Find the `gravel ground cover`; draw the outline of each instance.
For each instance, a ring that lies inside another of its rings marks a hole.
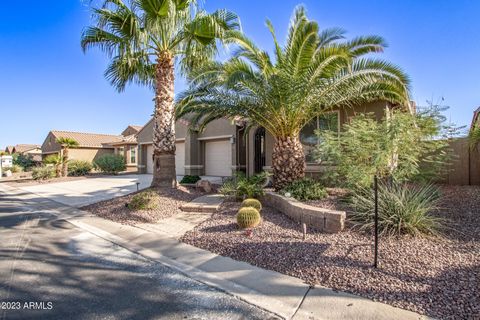
[[[126,206],[136,193],[134,193],[89,205],[81,208],[94,214],[113,221],[125,224],[133,225],[137,223],[155,223],[162,219],[172,216],[178,212],[180,206],[204,194],[194,188],[189,188],[180,186],[176,189],[167,188],[163,189],[153,189],[159,194],[159,205],[157,209],[149,210],[131,210]]]
[[[303,202],[309,205],[328,209],[333,210],[347,211],[351,210],[351,209],[345,198],[347,197],[348,193],[347,189],[337,188],[326,188],[328,195],[325,199],[317,200],[310,200]]]
[[[284,215],[269,207],[262,209],[263,223],[248,237],[236,227],[235,216],[239,204],[231,202],[224,203],[221,210],[194,230],[185,234],[182,241],[237,260],[245,261],[254,265],[304,279],[307,283],[320,285],[349,292],[441,319],[480,319],[480,187],[443,187],[442,210],[435,213],[448,219],[448,227],[440,238],[416,238],[408,236],[380,239],[380,269],[372,269],[373,255],[373,236],[349,229],[339,234],[323,234],[310,229],[306,241],[302,240],[301,227]]]

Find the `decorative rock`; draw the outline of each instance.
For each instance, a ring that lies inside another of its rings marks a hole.
[[[212,186],[210,182],[211,181],[205,180],[198,180],[196,184],[196,188],[199,189],[203,190],[203,191],[208,193],[212,191]]]

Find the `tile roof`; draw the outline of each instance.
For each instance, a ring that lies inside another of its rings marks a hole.
[[[94,147],[99,148],[104,147],[109,144],[122,141],[124,137],[120,135],[101,134],[93,133],[74,132],[68,131],[52,130],[51,132],[55,138],[63,137],[75,139],[78,142],[80,147]]]
[[[129,125],[129,127],[131,127],[137,131],[137,132],[141,130],[143,127],[144,126],[138,125]]]
[[[121,141],[112,141],[107,144],[114,145],[133,144],[137,144],[137,139],[136,134],[130,134],[132,135],[125,136],[121,136]]]
[[[16,144],[14,148],[15,152],[20,153],[26,152],[37,148],[41,148],[41,146],[40,145],[30,144]]]

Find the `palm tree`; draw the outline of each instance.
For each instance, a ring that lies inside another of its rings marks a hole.
[[[62,157],[59,156],[61,155],[56,154],[52,154],[48,156],[43,160],[44,165],[49,165],[47,164],[53,165],[53,166],[55,170],[55,177],[61,177],[62,175],[62,163],[63,165]]]
[[[64,177],[68,175],[68,163],[69,153],[68,155],[69,148],[73,148],[78,146],[79,144],[75,139],[66,137],[60,137],[56,139],[56,142],[61,145],[62,149],[62,154],[61,158],[62,164],[62,176],[65,176]]]
[[[105,76],[118,91],[123,91],[128,83],[134,83],[151,87],[155,92],[154,130],[153,135],[154,171],[152,186],[163,187],[167,186],[176,187],[175,160],[175,135],[174,88],[175,64],[179,67],[180,72],[184,73],[212,58],[216,54],[219,44],[232,32],[240,27],[238,16],[225,10],[220,10],[208,15],[195,0],[132,0],[128,2],[121,0],[106,0],[101,7],[92,9],[96,21],[95,25],[87,28],[82,35],[81,45],[84,51],[92,47],[98,47],[108,55],[112,60],[105,72]]]
[[[272,25],[268,19],[266,23],[272,35],[274,44],[274,59],[266,52],[257,47],[250,39],[240,34],[234,41],[239,45],[232,58],[222,63],[212,62],[192,72],[189,76],[190,88],[179,95],[177,103],[177,117],[192,113],[196,114],[191,123],[201,129],[211,121],[222,117],[243,118],[250,124],[248,128],[258,125],[263,127],[275,137],[272,164],[275,189],[280,189],[292,181],[304,176],[306,167],[303,149],[299,139],[300,130],[315,117],[335,107],[349,107],[362,103],[381,99],[404,105],[408,104],[408,77],[397,67],[385,61],[376,59],[366,55],[383,51],[386,45],[384,40],[377,36],[358,37],[348,41],[344,38],[344,31],[338,28],[320,30],[317,22],[308,19],[302,6],[295,8],[285,44],[282,48],[277,39]]]

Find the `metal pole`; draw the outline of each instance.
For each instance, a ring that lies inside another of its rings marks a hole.
[[[374,225],[375,231],[374,229],[375,234],[374,251],[374,267],[377,268],[378,266],[378,184],[377,177],[375,174],[374,179],[374,192],[375,212],[374,221],[375,227]]]

